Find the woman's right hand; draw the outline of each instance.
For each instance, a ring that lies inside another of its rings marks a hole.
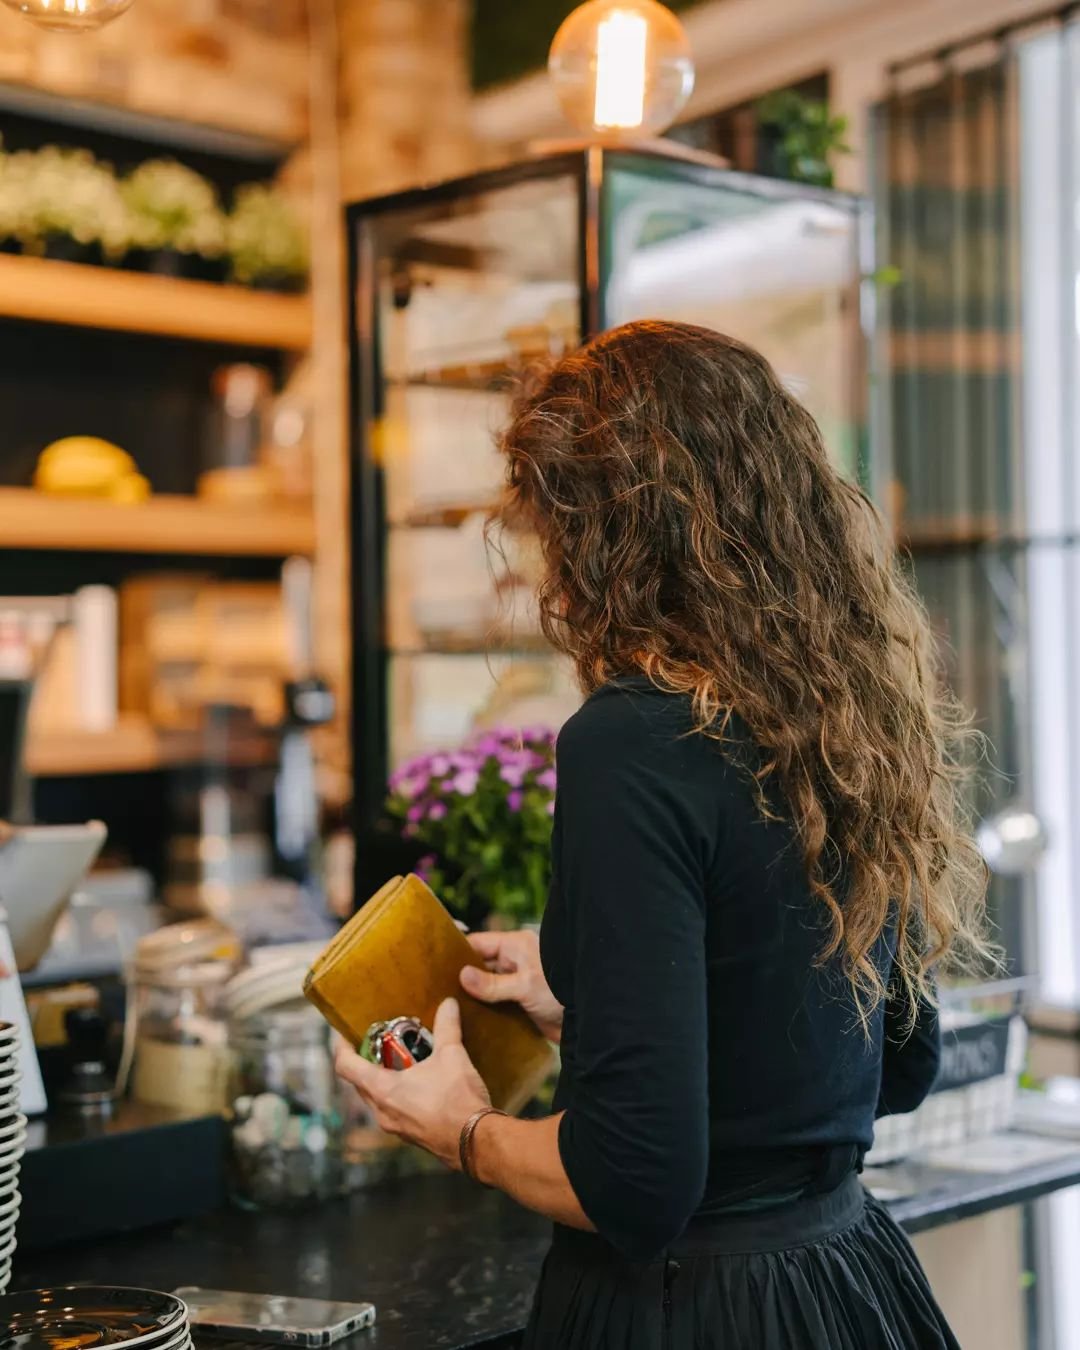
[[[552,993],[544,976],[540,959],[538,936],[533,932],[524,930],[509,932],[484,931],[469,934],[467,939],[488,966],[486,970],[471,966],[464,967],[460,976],[462,987],[475,998],[486,1003],[514,1002],[521,1006],[543,1035],[556,1045],[561,1038],[564,1010]]]

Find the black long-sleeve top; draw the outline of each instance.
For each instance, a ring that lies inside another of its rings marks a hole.
[[[927,1004],[909,1034],[905,1009],[890,1000],[878,1005],[865,1034],[839,961],[819,964],[826,933],[825,907],[810,893],[791,824],[762,814],[747,771],[754,749],[734,718],[726,745],[692,731],[690,701],[634,678],[601,688],[568,722],[559,737],[552,890],[541,936],[545,974],[566,1011],[562,1039],[562,1069],[555,1107],[563,1111],[558,1144],[571,1187],[602,1238],[628,1258],[648,1259],[681,1233],[692,1216],[770,1203],[836,1184],[871,1144],[875,1115],[914,1109],[931,1088],[938,1067],[939,1035],[935,1011]],[[884,977],[891,973],[896,935],[888,931],[874,954]]]

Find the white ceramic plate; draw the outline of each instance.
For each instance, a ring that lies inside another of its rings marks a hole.
[[[145,1347],[142,1350],[186,1350],[191,1343],[190,1336],[190,1330],[186,1324],[165,1343],[153,1346]]]

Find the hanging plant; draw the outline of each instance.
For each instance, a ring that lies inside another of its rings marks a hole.
[[[228,221],[228,251],[232,278],[242,284],[289,291],[301,289],[307,279],[309,257],[307,239],[291,203],[277,188],[261,184],[247,184],[237,190],[234,207]]]
[[[131,261],[153,271],[221,279],[226,241],[226,222],[216,190],[210,182],[194,171],[174,160],[157,159],[144,162],[122,182],[121,191],[130,215],[133,247],[136,255]]]
[[[760,126],[775,129],[779,138],[777,148],[782,176],[794,181],[822,187],[834,187],[833,157],[852,152],[845,139],[849,126],[848,117],[831,114],[825,100],[806,97],[794,90],[782,90],[768,95],[757,101],[755,109]]]

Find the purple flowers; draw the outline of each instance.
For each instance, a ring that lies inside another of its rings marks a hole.
[[[468,796],[475,792],[479,781],[479,772],[474,769],[461,769],[450,782],[450,788],[456,793],[463,796]]]
[[[538,918],[545,902],[548,879],[550,838],[556,782],[554,733],[545,728],[499,728],[486,731],[459,749],[422,755],[399,767],[390,778],[386,813],[400,824],[403,834],[427,847],[421,871],[448,904],[459,909],[479,901],[514,920]]]

